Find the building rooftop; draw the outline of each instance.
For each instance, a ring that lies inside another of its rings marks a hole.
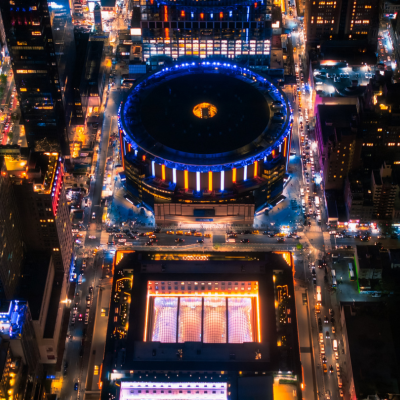
[[[42,306],[43,298],[45,294],[46,284],[51,256],[51,255],[44,252],[40,253],[34,252],[26,254],[21,278],[18,287],[18,292],[17,297],[28,301],[33,321],[39,319]]]
[[[390,316],[386,309],[385,303],[381,302],[377,303],[359,302],[355,303],[341,303],[342,309],[344,313],[348,342],[347,350],[350,354],[351,364],[356,394],[356,398],[360,399],[364,399],[369,395],[378,394],[381,398],[388,393],[399,393],[399,370],[395,355],[395,348],[390,326],[390,318],[395,316]]]
[[[318,105],[318,112],[321,129],[322,133],[323,143],[326,145],[328,141],[335,134],[335,130],[339,132],[339,128],[349,128],[353,125],[355,126],[357,123],[357,107],[354,105]]]
[[[375,245],[370,245],[364,246],[356,245],[356,254],[358,259],[358,263],[359,269],[381,269],[390,268],[389,256],[387,252],[380,251],[380,247]]]
[[[292,267],[292,257],[290,253],[245,253],[147,252],[116,252],[115,261],[114,287],[108,323],[108,338],[105,352],[104,371],[114,369],[116,374],[123,373],[126,382],[141,381],[163,382],[172,370],[170,383],[179,375],[179,381],[200,382],[206,370],[206,378],[219,376],[224,381],[234,382],[231,390],[240,390],[237,381],[238,371],[251,371],[250,376],[270,374],[274,371],[290,371],[294,374],[300,373],[300,366]],[[156,371],[164,371],[163,378],[155,380]],[[139,371],[155,371],[146,377]],[[121,313],[113,314],[116,308],[121,309]],[[263,379],[257,379],[258,386]],[[275,309],[275,301],[279,304]]]

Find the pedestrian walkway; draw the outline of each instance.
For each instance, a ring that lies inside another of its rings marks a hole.
[[[330,238],[330,234],[327,232],[323,232],[323,236],[324,240],[325,251],[328,252],[332,251],[332,246]]]

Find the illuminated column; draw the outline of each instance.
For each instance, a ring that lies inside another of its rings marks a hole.
[[[279,153],[281,153],[281,143],[279,146]]]
[[[272,156],[274,159],[275,155],[275,150],[272,150]]]
[[[176,168],[173,168],[173,183],[176,184]]]
[[[151,163],[152,169],[152,176],[155,177],[155,163],[154,159]]]
[[[247,165],[245,165],[244,168],[244,181],[248,180],[247,179]]]
[[[286,157],[287,151],[287,139],[285,136],[284,143],[284,157]]]
[[[161,167],[162,167],[162,180],[165,180],[165,175],[166,177],[165,170],[165,166],[163,163]]]
[[[211,192],[213,190],[212,177],[212,171],[209,171],[208,174],[208,190]]]
[[[188,189],[188,180],[189,182],[188,171],[186,170],[184,170],[184,188],[187,189]]]
[[[258,175],[258,161],[255,161],[254,164],[254,177],[257,177]]]
[[[200,190],[200,172],[198,171],[196,171],[196,189],[198,193]]]
[[[236,168],[233,168],[232,173],[232,182],[235,183],[236,183]]]
[[[224,191],[224,171],[221,171],[221,177],[220,190],[223,191]]]

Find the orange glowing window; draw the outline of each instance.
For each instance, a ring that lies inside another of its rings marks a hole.
[[[204,19],[204,13],[200,13],[200,18],[203,19]]]
[[[188,172],[186,169],[184,172],[184,188],[187,189],[189,188],[188,181],[189,179]]]
[[[168,21],[168,7],[166,6],[164,6],[164,21]]]
[[[223,19],[224,15],[223,16],[223,12],[220,12],[220,19]]]
[[[165,171],[165,166],[163,163],[162,168],[162,180],[165,180],[165,174],[166,176]]]
[[[284,157],[286,157],[286,153],[287,149],[286,150],[287,144],[287,138],[285,138],[284,141]]]
[[[236,175],[236,169],[235,167],[232,171],[232,182],[235,183],[236,183],[236,178],[237,180]]]
[[[274,159],[275,155],[275,150],[272,150],[272,156]]]
[[[183,9],[181,12],[181,17],[185,18],[183,17],[185,17],[185,12]]]
[[[131,152],[131,144],[128,144],[128,152]]]
[[[212,177],[212,171],[209,171],[208,174],[208,190],[211,192],[213,190]]]
[[[165,38],[168,39],[169,39],[169,28],[165,28]]]
[[[146,155],[143,155],[142,158],[143,161],[147,160],[146,159]]]
[[[258,161],[255,161],[254,164],[254,177],[257,177],[258,175]]]
[[[257,8],[257,2],[254,3],[254,8]]]

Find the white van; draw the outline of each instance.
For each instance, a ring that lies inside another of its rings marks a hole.
[[[336,339],[335,339],[332,341],[333,351],[337,351],[337,348],[338,344]]]

